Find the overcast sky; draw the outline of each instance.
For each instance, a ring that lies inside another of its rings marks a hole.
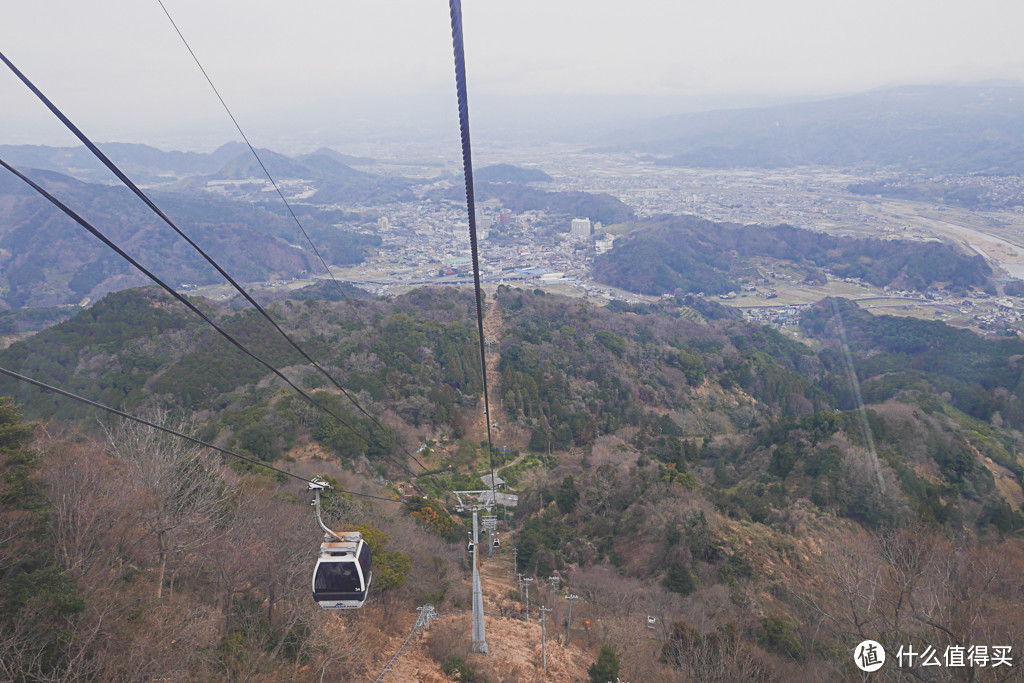
[[[498,130],[499,110],[520,98],[526,117],[547,113],[571,117],[575,101],[580,117],[661,114],[680,109],[852,93],[888,85],[1006,79],[1024,82],[1023,0],[734,0],[601,2],[593,0],[468,0],[463,7],[473,132]],[[351,133],[385,139],[398,124],[447,125],[455,113],[448,3],[425,0],[244,0],[163,0],[241,123],[263,145],[302,149]],[[27,3],[4,2],[0,49],[93,138],[204,148],[238,137],[155,0],[40,0]],[[6,69],[0,76],[0,143],[71,144],[71,137]],[[586,106],[568,96],[601,96],[603,104]]]

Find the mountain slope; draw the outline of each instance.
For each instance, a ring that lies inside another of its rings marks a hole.
[[[500,287],[486,304],[499,307],[503,325],[489,327],[497,342],[497,471],[519,495],[519,505],[500,514],[502,549],[483,565],[493,635],[508,637],[491,659],[469,655],[466,615],[443,618],[397,670],[412,680],[445,681],[442,672],[538,680],[537,605],[553,607],[547,632],[551,671],[576,678],[607,644],[631,680],[837,680],[851,673],[851,651],[867,629],[889,648],[918,639],[940,648],[983,637],[1020,647],[1019,587],[1024,467],[1016,445],[1024,420],[1020,340],[988,340],[943,324],[873,317],[842,301],[826,302],[806,314],[805,329],[816,345],[799,344],[774,331],[731,318],[698,323],[675,299],[619,311],[533,291]],[[0,364],[136,412],[159,407],[193,418],[202,437],[290,470],[338,473],[347,489],[407,492],[396,440],[419,452],[432,472],[415,477],[429,491],[478,489],[492,459],[475,431],[481,407],[473,296],[469,291],[419,289],[402,296],[345,303],[298,300],[275,301],[270,310],[386,427],[378,431],[279,342],[252,313],[205,301],[200,305],[365,433],[365,443],[304,404],[258,367],[250,366],[151,288],[113,294],[71,319],[0,352]],[[45,557],[83,585],[85,606],[113,605],[102,617],[119,638],[93,655],[113,672],[135,651],[133,662],[167,662],[181,648],[188,654],[173,670],[288,680],[342,665],[369,678],[381,671],[412,625],[414,608],[428,602],[444,613],[468,611],[464,525],[440,501],[411,494],[401,507],[338,496],[329,510],[333,518],[385,532],[374,559],[382,577],[403,576],[400,586],[378,586],[366,608],[323,634],[311,603],[301,525],[315,531],[300,494],[245,475],[210,469],[214,482],[246,481],[211,521],[197,515],[172,552],[170,586],[158,579],[156,541],[135,518],[155,493],[132,488],[130,472],[75,432],[74,438],[43,448],[61,524],[88,510],[104,519]],[[94,413],[5,380],[0,391],[15,395],[59,437],[74,419],[85,430],[97,428]],[[856,400],[837,328],[841,314],[868,406]],[[533,578],[530,625],[517,619],[526,607],[512,572]],[[22,485],[29,460],[4,460],[5,483]],[[44,603],[38,613],[70,628],[95,623],[95,614],[58,622],[56,608]],[[566,593],[576,594],[569,649],[558,643],[567,619]],[[2,496],[0,520],[13,520],[16,496]],[[142,596],[173,585],[173,605]],[[370,474],[392,490],[341,473],[342,469]],[[557,593],[545,585],[551,576],[561,579]],[[117,591],[96,591],[115,577]],[[68,639],[86,650],[93,640]],[[210,582],[211,566],[225,578]]]
[[[661,164],[703,167],[783,167],[810,164],[833,166],[861,165],[894,166],[913,171],[925,170],[964,173],[1017,174],[1024,170],[1024,116],[1021,109],[1024,87],[1009,85],[980,85],[976,86],[910,86],[831,100],[755,109],[730,110],[664,117],[635,130],[619,131],[608,138],[609,148],[657,154]]]
[[[48,306],[78,302],[87,297],[95,299],[108,292],[149,282],[112,252],[14,176],[4,173],[0,178],[0,211],[5,217],[0,229],[0,307]],[[248,282],[295,276],[303,272],[321,268],[311,252],[291,245],[302,240],[292,220],[253,205],[213,197],[154,192],[150,195],[193,239],[240,281]],[[205,284],[221,281],[216,272],[126,189],[86,183],[55,173],[43,171],[33,174],[42,185],[174,287],[182,283]],[[315,220],[308,221],[308,228],[328,256],[340,263],[358,262],[378,242],[377,238],[339,231]]]
[[[533,182],[548,182],[552,180],[551,176],[539,169],[528,169],[502,163],[483,167],[474,171],[474,176],[476,180],[489,183],[516,183],[523,184]]]
[[[839,277],[856,277],[879,287],[889,286],[923,291],[941,284],[957,291],[984,286],[993,273],[982,257],[967,254],[948,244],[830,236],[826,234],[784,225],[770,227],[755,225],[741,226],[704,220],[691,216],[660,216],[639,224],[633,233],[616,242],[614,249],[594,259],[593,275],[595,280],[631,291],[656,295],[676,292],[721,294],[739,289],[741,277],[748,279],[757,259],[771,259],[793,264],[810,277],[819,269],[827,269]]]

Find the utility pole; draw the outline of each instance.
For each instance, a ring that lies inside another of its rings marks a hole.
[[[531,578],[523,578],[522,581],[525,587],[526,603],[526,621],[529,622],[530,620],[530,613],[529,590],[529,584],[535,579]]]
[[[566,637],[566,646],[568,646],[570,642],[571,619],[572,615],[572,607],[573,601],[579,599],[578,595],[572,594],[567,594],[564,596],[569,602],[569,609],[567,622]]]
[[[552,609],[542,606],[538,609],[541,613],[540,621],[542,626],[542,656],[543,670],[546,672],[546,613],[552,611]]]
[[[519,576],[518,572],[517,559],[517,547],[513,547],[514,565],[514,576],[515,574],[518,578]],[[521,589],[520,587],[520,591],[521,593]]]
[[[555,595],[557,591],[560,578],[557,576],[552,576],[547,579],[551,586],[552,599],[554,599]]]

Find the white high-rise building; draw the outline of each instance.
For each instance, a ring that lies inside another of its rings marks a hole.
[[[590,218],[574,218],[571,223],[570,238],[588,238],[592,233],[592,228]]]

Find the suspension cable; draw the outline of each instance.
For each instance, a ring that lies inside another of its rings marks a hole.
[[[37,97],[114,175],[159,217],[192,247],[253,306],[306,361],[318,370],[369,419],[379,428],[386,431],[386,427],[375,417],[366,411],[346,389],[329,373],[306,353],[237,281],[233,278],[210,256],[189,237],[115,164],[50,100],[0,51],[0,59]],[[423,469],[427,469],[404,444],[396,440],[396,444],[418,465]]]
[[[242,353],[255,360],[272,372],[312,405],[322,410],[348,429],[367,444],[371,444],[370,440],[349,423],[301,389],[279,370],[262,358],[252,352],[187,299],[125,252],[94,226],[47,191],[1,158],[0,165],[21,179],[41,195],[136,268],[213,328]],[[396,463],[404,467],[406,472],[415,477],[410,467],[393,457],[389,456]]]
[[[328,275],[334,283],[345,301],[348,304],[360,325],[365,326],[357,310],[332,272],[321,253],[317,248],[292,208],[275,179],[268,170],[261,157],[238,122],[236,118],[171,15],[162,0],[156,0],[209,85],[242,138],[255,158],[287,209],[293,220],[320,261]]]
[[[283,469],[270,465],[259,460],[215,445],[202,440],[119,410],[1,367],[0,373],[13,379],[33,385],[44,390],[56,393],[60,395],[164,432],[173,435],[218,452],[276,472],[309,484],[314,482],[306,478]],[[403,502],[392,498],[356,492],[332,487],[333,490],[355,496],[396,503]]]
[[[450,11],[455,67],[461,141],[464,170],[469,228],[474,280],[480,361],[481,365],[490,475],[492,501],[496,503],[495,476],[493,461],[493,446],[491,430],[483,322],[483,297],[480,279],[480,274],[471,152],[471,146],[462,23],[461,0],[450,0]]]

